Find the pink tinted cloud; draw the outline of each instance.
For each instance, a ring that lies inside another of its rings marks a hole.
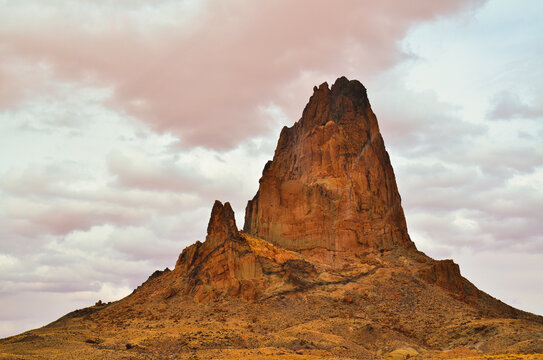
[[[248,136],[265,132],[268,127],[266,117],[258,110],[273,103],[282,107],[292,119],[296,119],[307,97],[307,90],[284,93],[284,89],[308,89],[325,74],[333,76],[355,73],[367,76],[392,65],[403,57],[396,45],[412,24],[452,12],[479,1],[464,0],[402,2],[392,1],[288,1],[258,2],[241,0],[227,3],[213,3],[189,26],[172,26],[136,31],[129,24],[106,31],[88,31],[83,17],[81,27],[73,19],[69,22],[53,11],[51,16],[32,26],[26,24],[24,29],[12,26],[0,34],[0,42],[12,57],[48,64],[57,78],[116,88],[111,105],[129,113],[148,123],[157,131],[170,132],[181,139],[181,146],[203,146],[219,149],[229,148]],[[321,75],[313,77],[303,76],[308,72]]]
[[[510,120],[516,118],[524,118],[526,119],[542,117],[543,115],[543,107],[538,108],[535,106],[531,106],[527,104],[516,94],[509,91],[503,91],[497,94],[496,94],[492,101],[491,107],[487,113],[487,117],[492,120]]]
[[[148,212],[138,209],[131,209],[105,205],[88,202],[68,202],[58,201],[52,204],[45,205],[39,202],[15,200],[5,201],[5,214],[8,220],[6,226],[10,234],[17,234],[25,236],[35,236],[39,234],[53,234],[58,235],[70,233],[71,231],[88,229],[95,225],[100,225],[106,223],[112,223],[122,225],[127,225],[140,223],[145,219]]]
[[[116,176],[116,181],[122,188],[131,189],[139,189],[147,191],[170,191],[180,193],[192,193],[199,190],[206,185],[206,180],[199,174],[194,174],[194,169],[190,169],[185,173],[171,161],[157,161],[143,154],[127,154],[120,152],[111,152],[107,158],[107,164],[109,172]]]

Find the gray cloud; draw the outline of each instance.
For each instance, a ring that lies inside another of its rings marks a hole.
[[[510,120],[516,118],[521,118],[530,119],[543,117],[543,107],[537,107],[528,104],[524,101],[516,94],[508,90],[504,90],[494,96],[491,102],[491,106],[487,113],[487,117],[492,120]]]

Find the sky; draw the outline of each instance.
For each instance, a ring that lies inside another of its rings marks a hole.
[[[420,250],[437,259],[453,258],[463,275],[484,291],[522,310],[543,314],[543,43],[543,2],[536,0],[422,0],[414,1],[326,0],[272,1],[233,0],[226,2],[195,0],[74,1],[0,0],[0,338],[42,326],[77,308],[125,297],[155,270],[173,266],[183,248],[204,237],[213,200],[230,201],[242,228],[246,202],[254,196],[263,166],[272,157],[281,127],[297,122],[314,86],[344,76],[361,81],[366,87],[394,168],[411,237]]]

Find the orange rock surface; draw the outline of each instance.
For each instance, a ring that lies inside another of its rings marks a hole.
[[[264,169],[257,194],[247,204],[244,231],[250,235],[264,239],[287,249],[306,252],[316,249],[323,249],[333,253],[347,252],[354,253],[361,250],[388,250],[396,247],[415,248],[409,237],[393,170],[381,136],[375,115],[372,111],[363,85],[355,80],[350,81],[343,77],[337,80],[330,89],[326,83],[314,88],[314,92],[303,112],[301,119],[290,128],[283,128],[273,160],[267,163]]]

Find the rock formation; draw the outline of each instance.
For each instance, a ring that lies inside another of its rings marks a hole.
[[[367,254],[399,249],[409,252],[411,256],[421,259],[417,275],[424,280],[462,296],[468,291],[475,293],[474,287],[462,278],[458,266],[451,260],[435,261],[418,252],[409,237],[393,170],[364,87],[360,82],[341,77],[329,88],[326,82],[314,88],[314,93],[304,111],[301,119],[290,128],[283,128],[273,160],[266,163],[257,194],[247,204],[244,231],[239,233],[230,203],[215,202],[208,225],[208,233],[204,243],[198,242],[184,250],[177,262],[175,270],[188,282],[180,286],[198,301],[208,301],[224,294],[252,301],[283,292],[295,291],[319,284],[348,280],[376,267],[353,267],[353,261]],[[282,255],[282,262],[261,252],[263,248],[273,248],[273,253]],[[329,273],[330,268],[350,268],[342,275]]]
[[[173,270],[157,271],[130,295],[116,302],[102,303],[70,313],[47,326],[0,341],[0,358],[55,359],[72,357],[86,359],[163,359],[310,358],[315,359],[448,358],[480,355],[484,353],[543,353],[543,318],[513,308],[479,290],[460,274],[459,266],[451,260],[434,260],[417,250],[409,237],[392,167],[362,83],[341,77],[329,89],[326,83],[316,88],[300,120],[291,127],[282,130],[273,160],[266,164],[257,194],[247,205],[244,230],[239,232],[231,205],[216,201],[211,212],[205,242],[197,242],[183,250]]]
[[[380,133],[376,118],[371,109],[364,86],[360,82],[340,77],[329,90],[327,82],[314,88],[314,92],[303,112],[301,119],[291,127],[282,130],[274,157],[264,168],[258,192],[247,204],[244,229],[247,234],[264,239],[284,248],[307,253],[317,248],[334,253],[343,252],[355,253],[361,250],[388,250],[396,247],[415,248],[409,237],[393,170]]]
[[[226,294],[230,296],[240,296],[248,300],[254,299],[256,294],[256,288],[259,284],[257,280],[262,276],[262,269],[260,264],[245,238],[240,235],[235,222],[234,213],[228,201],[224,205],[219,201],[215,201],[207,229],[208,233],[204,243],[197,242],[183,250],[176,264],[176,271],[180,272],[180,276],[186,278],[189,282],[184,286],[183,293],[193,295],[197,301],[209,300],[221,294]]]

